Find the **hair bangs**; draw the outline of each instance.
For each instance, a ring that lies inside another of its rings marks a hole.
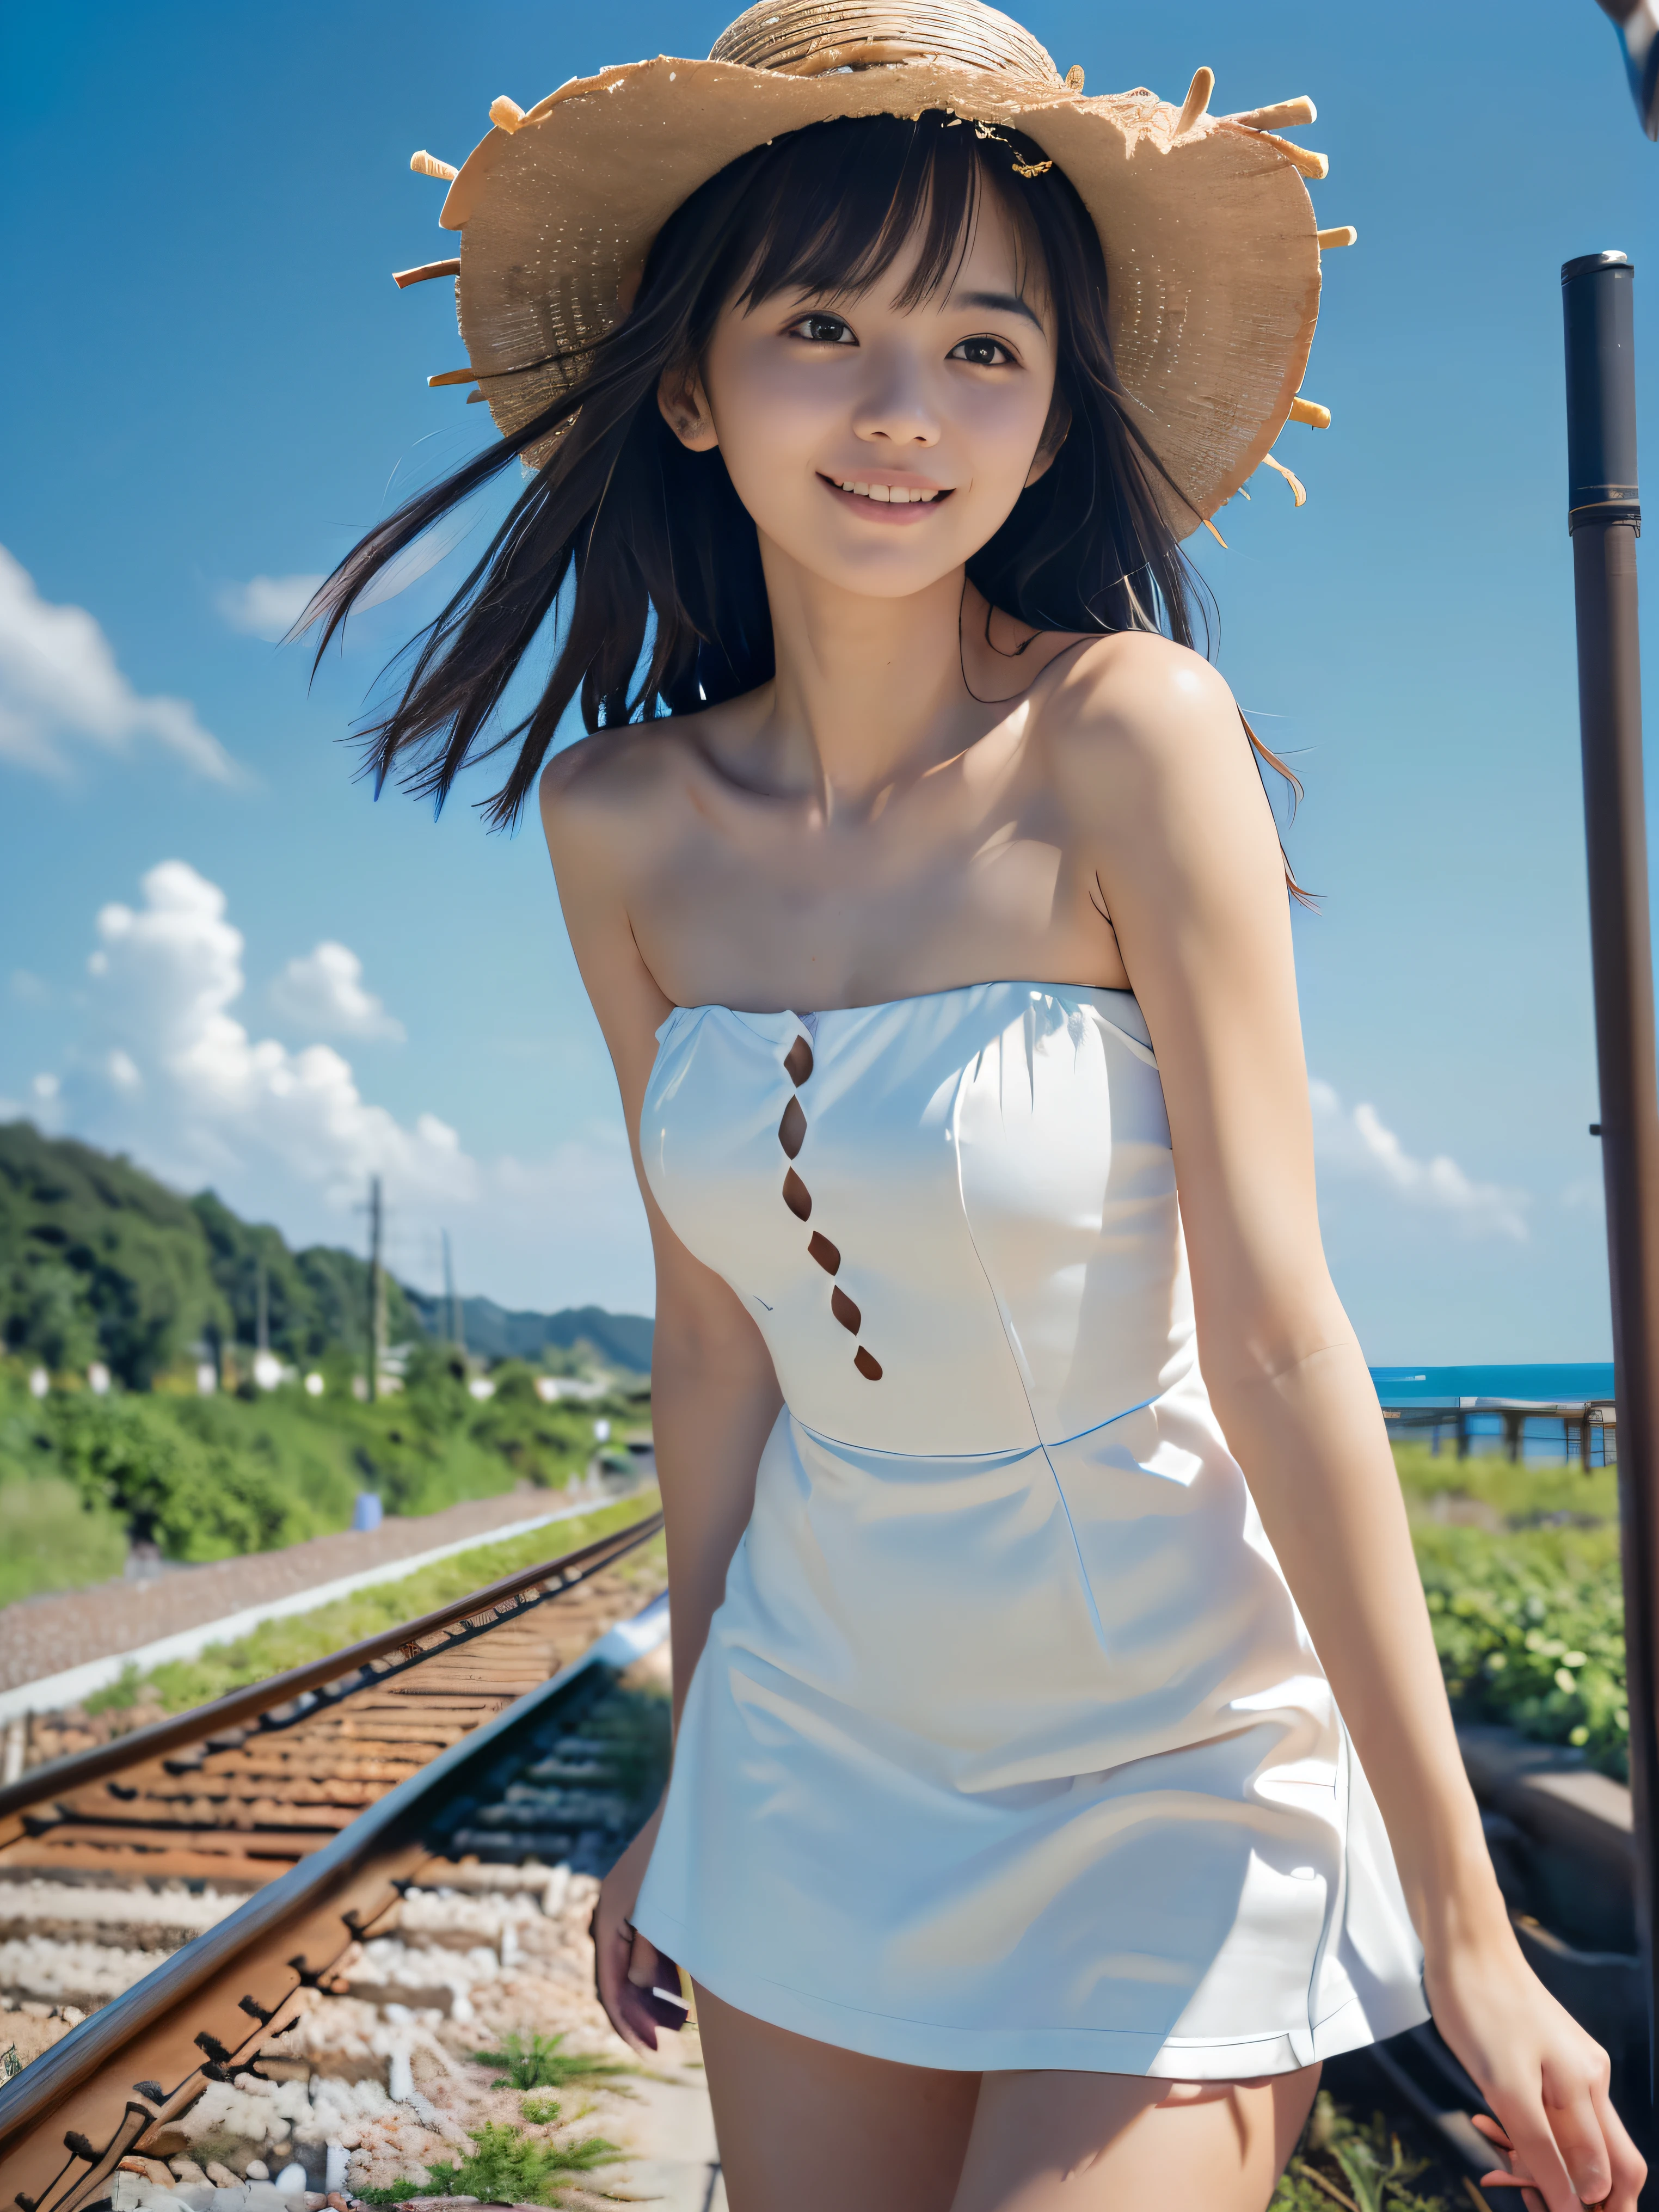
[[[982,144],[975,127],[930,110],[914,120],[883,116],[862,119],[853,129],[836,121],[809,126],[780,144],[745,206],[743,239],[733,240],[734,258],[744,270],[732,295],[746,311],[779,293],[849,300],[869,291],[908,252],[915,260],[894,304],[911,310],[950,287],[972,245],[988,185],[1012,217],[1021,285],[1035,263],[1048,287],[1041,240],[1013,193],[1000,187],[1012,144],[1002,134]]]

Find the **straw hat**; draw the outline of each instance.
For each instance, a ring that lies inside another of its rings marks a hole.
[[[1179,108],[1144,89],[1086,98],[1080,66],[1060,76],[1048,54],[1022,26],[977,0],[762,0],[723,33],[706,62],[661,56],[570,81],[526,112],[504,96],[490,106],[491,129],[459,170],[421,151],[411,168],[451,183],[439,221],[463,235],[460,258],[398,273],[398,283],[457,276],[459,321],[470,365],[430,377],[431,385],[472,384],[504,434],[520,428],[568,388],[578,357],[622,318],[657,231],[694,189],[750,148],[822,119],[945,110],[978,126],[1017,126],[1066,173],[1098,227],[1109,276],[1109,316],[1118,368],[1146,431],[1187,502],[1164,498],[1179,535],[1207,520],[1265,459],[1287,419],[1328,426],[1328,412],[1298,395],[1317,315],[1322,248],[1352,242],[1352,230],[1319,230],[1304,179],[1325,176],[1327,161],[1277,134],[1316,116],[1306,98],[1224,118],[1208,113],[1212,72],[1200,68]]]

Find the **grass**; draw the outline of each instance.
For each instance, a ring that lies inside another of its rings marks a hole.
[[[1453,2212],[1457,2201],[1442,2193],[1419,2194],[1414,2185],[1426,2175],[1434,2179],[1431,2160],[1419,2154],[1377,2113],[1367,2124],[1356,2119],[1325,2090],[1318,2094],[1304,2135],[1271,2201],[1268,2212],[1332,2212],[1333,2205],[1353,2212]]]
[[[0,1607],[35,1594],[80,1587],[121,1574],[128,1549],[126,1531],[121,1518],[111,1510],[87,1511],[75,1486],[57,1473],[25,1473],[19,1470],[9,1480],[0,1479]]]
[[[559,2204],[558,2177],[589,2172],[623,2156],[620,2148],[602,2136],[591,2136],[562,2144],[526,2136],[523,2129],[510,2123],[488,2123],[468,2132],[476,2149],[460,2162],[438,2162],[428,2167],[428,2186],[433,2192],[471,2196],[487,2203]]]
[[[477,2063],[502,2068],[506,2073],[492,2085],[522,2091],[563,2087],[586,2081],[640,2071],[627,2063],[561,2051],[558,2047],[565,2039],[562,2033],[549,2037],[532,2032],[527,2041],[515,2031],[508,2033],[501,2051],[479,2051],[473,2054]],[[527,2104],[523,2108],[527,2118],[538,2120],[544,2116]],[[558,2106],[554,2106],[549,2117],[556,2118]]]
[[[308,1613],[268,1622],[232,1644],[210,1646],[195,1658],[161,1665],[142,1682],[133,1670],[99,1696],[106,1706],[156,1703],[167,1712],[181,1711],[338,1650],[361,1639],[423,1614],[522,1568],[567,1553],[645,1516],[657,1504],[654,1492],[647,1492],[501,1544],[483,1544],[398,1580],[382,1583]],[[623,1562],[621,1571],[645,1577],[663,1568],[660,1535]]]
[[[1516,1529],[1558,1522],[1617,1522],[1617,1467],[1594,1467],[1586,1473],[1572,1464],[1511,1463],[1499,1453],[1483,1453],[1459,1460],[1449,1443],[1436,1455],[1426,1442],[1396,1443],[1393,1454],[1413,1518],[1433,1516],[1436,1497],[1468,1500],[1482,1507],[1496,1523]]]

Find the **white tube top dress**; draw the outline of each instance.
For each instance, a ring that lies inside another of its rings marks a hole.
[[[1419,1953],[1378,1811],[1200,1375],[1162,1085],[1137,1001],[1122,992],[1000,981],[816,1016],[681,1007],[664,1024],[641,1115],[648,1182],[684,1243],[731,1285],[765,1335],[786,1402],[761,1458],[754,1509],[688,1694],[664,1820],[636,1910],[637,1924],[702,1986],[750,2014],[835,2046],[939,2069],[1061,2069],[1192,2079],[1266,2076],[1390,2035],[1425,2019]]]

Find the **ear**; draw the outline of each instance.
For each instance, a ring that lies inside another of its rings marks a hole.
[[[695,453],[715,450],[719,441],[699,368],[694,363],[666,368],[659,381],[658,404],[665,421],[686,448]]]
[[[1070,408],[1057,389],[1051,404],[1049,414],[1037,451],[1025,480],[1026,489],[1034,484],[1048,471],[1063,446],[1070,429],[1072,419]]]

